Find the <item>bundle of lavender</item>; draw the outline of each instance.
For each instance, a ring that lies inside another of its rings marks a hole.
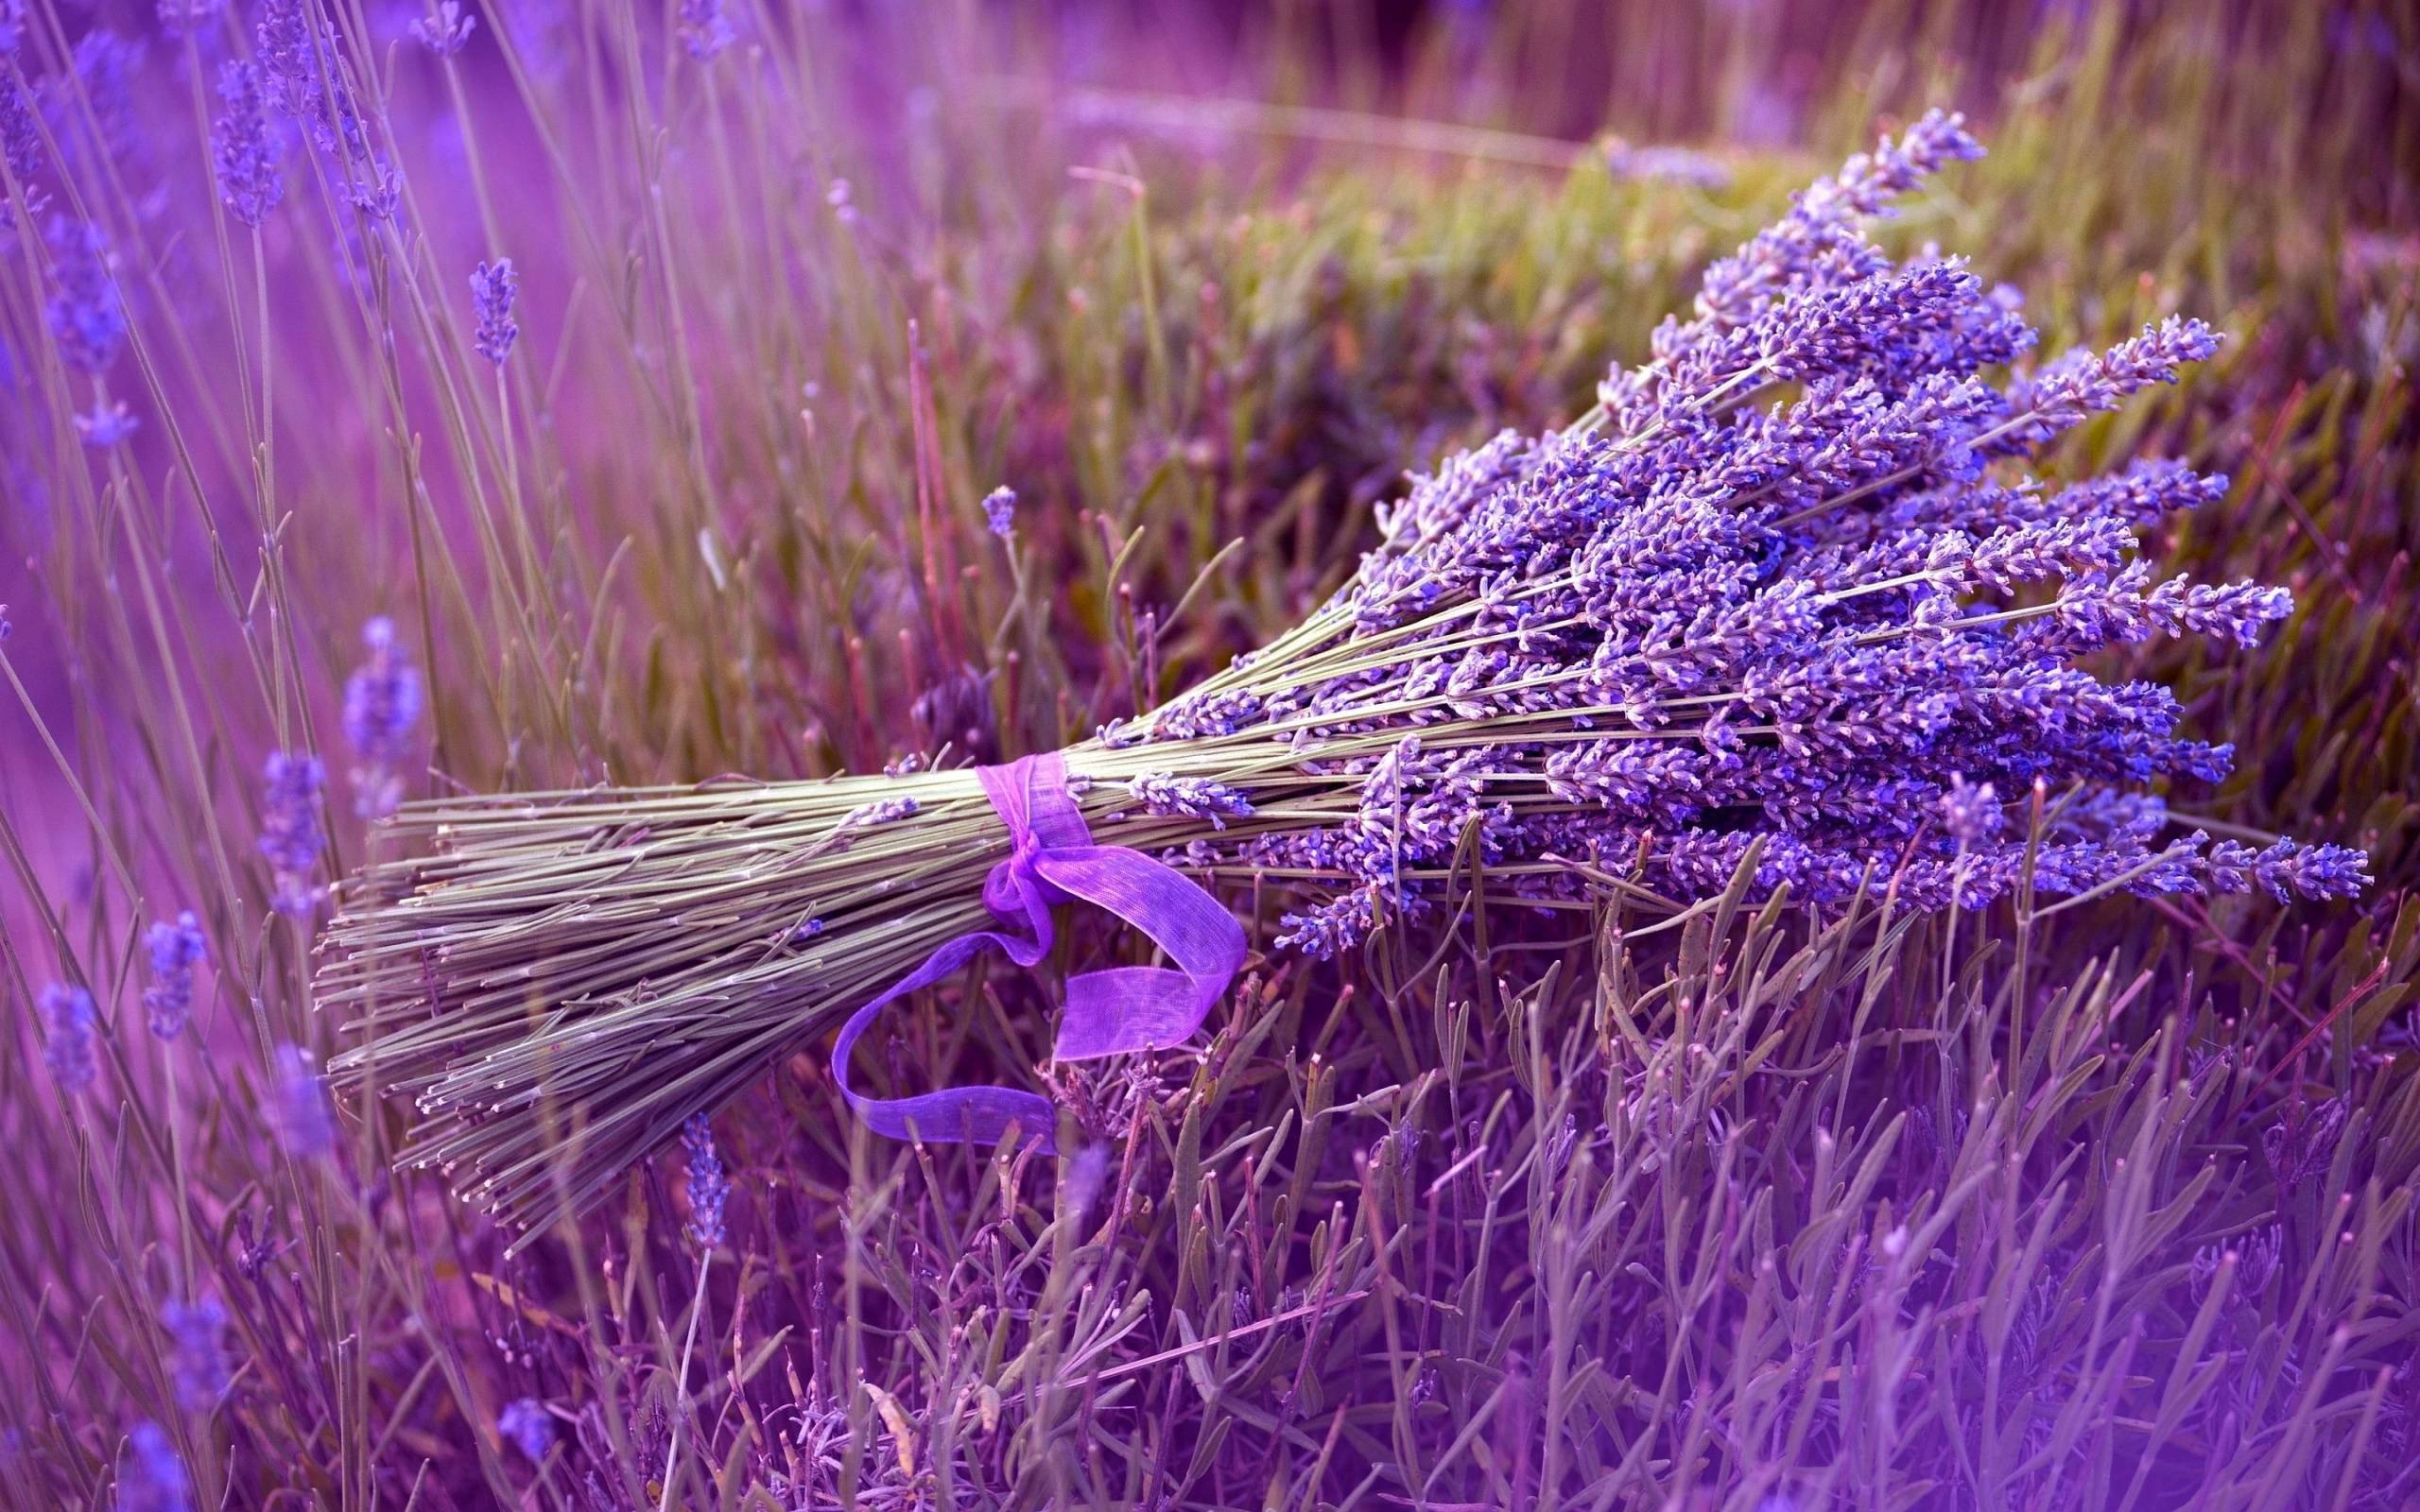
[[[1935,113],[1806,190],[1784,218],[1708,270],[1691,319],[1660,328],[1648,365],[1609,376],[1589,417],[1559,434],[1500,437],[1416,480],[1351,583],[1291,631],[1161,708],[1037,764],[759,785],[527,795],[409,804],[396,819],[415,853],[371,868],[337,922],[323,995],[358,1012],[369,1036],[349,1059],[416,1093],[428,1121],[412,1155],[468,1174],[475,1193],[525,1221],[570,1212],[785,1051],[840,1025],[838,1071],[880,1005],[996,945],[1029,965],[1047,944],[1051,904],[1082,896],[1148,926],[1182,970],[1100,973],[1073,985],[1063,1056],[1169,1042],[1192,1028],[1243,953],[1234,920],[1188,883],[1185,904],[1143,874],[1166,864],[1200,885],[1270,878],[1304,896],[1277,945],[1322,956],[1436,908],[1460,867],[1483,867],[1490,889],[1553,907],[1619,887],[1642,907],[1677,912],[1724,887],[1754,849],[1754,886],[1825,906],[1887,882],[1906,906],[1980,906],[2031,872],[2036,890],[2349,895],[2367,881],[2359,851],[2173,833],[2154,783],[2221,777],[2231,751],[2178,735],[2179,706],[2161,686],[2103,683],[2077,663],[2110,644],[2193,632],[2248,644],[2290,607],[2283,589],[2158,579],[2135,554],[2140,528],[2221,495],[2225,481],[2162,462],[2052,490],[2023,475],[2023,459],[2058,434],[2212,352],[2207,327],[2172,318],[2102,352],[2074,352],[1996,386],[1982,374],[2022,363],[2034,339],[2014,298],[1935,255],[1894,265],[1861,227],[1942,163],[1980,153],[1956,116]],[[1032,1094],[969,1089],[859,1107],[884,1131],[980,1139],[1046,1122]],[[2038,844],[2007,807],[2040,782],[2051,796]],[[1085,871],[1113,856],[1151,857],[1127,892]]]

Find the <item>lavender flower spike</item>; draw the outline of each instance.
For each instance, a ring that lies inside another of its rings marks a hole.
[[[40,1006],[45,1033],[44,1057],[47,1067],[62,1092],[72,1096],[88,1089],[97,1075],[94,1043],[96,1016],[92,995],[82,987],[54,982],[41,990]]]
[[[411,35],[430,51],[441,57],[450,57],[459,52],[467,43],[476,26],[476,18],[466,12],[459,0],[432,0],[428,10],[411,23],[409,29]]]
[[[525,1396],[509,1403],[499,1414],[496,1425],[501,1435],[517,1447],[525,1457],[534,1464],[543,1463],[557,1435],[555,1421],[540,1400]]]
[[[688,1170],[686,1189],[690,1209],[687,1229],[693,1241],[702,1249],[711,1249],[725,1242],[725,1210],[730,1189],[708,1121],[702,1113],[691,1116],[683,1125],[682,1137],[687,1155]]]
[[[323,843],[319,816],[320,795],[326,776],[322,763],[311,755],[276,751],[265,762],[262,832],[257,848],[272,868],[274,906],[291,918],[308,919],[326,890],[315,881]]]
[[[474,344],[480,354],[500,368],[506,361],[520,332],[512,315],[518,282],[510,258],[498,258],[493,265],[481,261],[470,278],[477,321]]]
[[[1017,496],[1012,490],[1002,485],[984,498],[981,505],[989,532],[1000,540],[1008,540],[1013,537]]]
[[[325,1085],[315,1058],[304,1049],[289,1043],[277,1046],[274,1057],[276,1079],[268,1107],[282,1147],[298,1161],[326,1159],[334,1154],[337,1132]]]
[[[57,288],[46,308],[47,322],[66,364],[95,376],[106,371],[115,360],[128,334],[127,319],[112,267],[112,256],[106,236],[97,225],[54,215],[44,236],[53,257],[53,274]]]
[[[227,1318],[224,1308],[214,1299],[206,1297],[191,1303],[171,1303],[163,1309],[163,1323],[171,1337],[172,1378],[180,1405],[189,1412],[199,1414],[210,1412],[228,1386],[231,1373],[224,1342]]]
[[[146,939],[152,976],[142,996],[152,1034],[164,1042],[179,1038],[190,1021],[193,1004],[195,969],[206,956],[206,942],[196,915],[190,910],[182,912],[174,922],[155,922],[147,929]]]
[[[222,202],[236,219],[250,227],[259,228],[283,199],[284,186],[275,142],[269,130],[261,71],[252,63],[232,60],[221,65],[216,89],[221,104],[220,115],[212,125],[213,156]]]
[[[392,813],[401,799],[402,778],[399,770],[423,702],[421,678],[399,645],[392,622],[382,615],[366,622],[361,635],[370,656],[348,679],[343,714],[344,732],[360,762],[352,771],[356,816],[376,820]]]
[[[190,1480],[166,1432],[148,1420],[137,1423],[128,1434],[127,1453],[118,1465],[115,1503],[116,1512],[192,1512]]]
[[[723,10],[721,0],[680,0],[677,32],[683,45],[694,60],[701,62],[709,60],[735,40],[735,30]]]
[[[1153,814],[1182,816],[1208,820],[1214,830],[1224,830],[1226,816],[1249,816],[1255,811],[1248,797],[1235,787],[1206,778],[1179,776],[1163,773],[1143,773],[1129,781],[1126,786]]]

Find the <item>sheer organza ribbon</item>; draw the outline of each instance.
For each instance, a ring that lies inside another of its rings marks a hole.
[[[975,930],[942,943],[917,970],[855,1012],[839,1031],[832,1055],[836,1082],[857,1114],[875,1132],[897,1139],[995,1144],[1014,1125],[1046,1150],[1054,1147],[1055,1114],[1049,1100],[1032,1092],[996,1086],[972,1086],[889,1099],[862,1095],[850,1085],[850,1058],[860,1037],[888,1004],[955,973],[986,947],[996,946],[1021,968],[1040,963],[1053,944],[1052,905],[1077,899],[1102,907],[1139,929],[1160,946],[1176,967],[1113,968],[1070,977],[1053,1056],[1075,1061],[1174,1045],[1194,1033],[1242,963],[1247,946],[1243,928],[1212,895],[1173,868],[1134,850],[1096,845],[1068,789],[1063,756],[1053,753],[977,769],[984,792],[1009,830],[1012,851],[988,873],[982,896],[990,911],[1008,925],[1024,924],[1031,935]]]

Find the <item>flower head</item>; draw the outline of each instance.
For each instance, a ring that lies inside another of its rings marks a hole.
[[[227,1387],[231,1373],[224,1340],[227,1318],[223,1307],[214,1299],[206,1297],[188,1303],[172,1302],[163,1309],[163,1323],[171,1339],[171,1374],[180,1405],[189,1412],[205,1413],[212,1409]]]
[[[518,280],[510,258],[498,258],[493,265],[481,261],[470,278],[476,319],[475,345],[480,354],[499,367],[506,361],[520,331],[512,317]]]
[[[168,1435],[155,1423],[147,1420],[136,1424],[128,1435],[126,1454],[118,1464],[115,1501],[116,1512],[191,1512],[190,1480]]]
[[[142,997],[151,1031],[161,1040],[171,1040],[179,1037],[190,1021],[193,1006],[195,969],[206,956],[206,940],[194,912],[182,911],[174,921],[159,921],[149,926],[146,937],[151,975]]]
[[[534,1464],[543,1462],[556,1436],[556,1423],[543,1403],[534,1398],[523,1397],[509,1403],[498,1416],[498,1433],[517,1447],[525,1457]]]
[[[710,60],[735,40],[735,28],[723,10],[721,0],[680,0],[677,33],[684,47],[694,59],[701,62]]]
[[[42,989],[39,1004],[45,1032],[44,1057],[49,1071],[62,1091],[72,1096],[89,1089],[96,1074],[95,1041],[96,1015],[91,992],[79,986],[54,982]]]
[[[128,328],[106,234],[95,224],[54,215],[44,237],[52,252],[55,291],[46,307],[47,320],[63,360],[70,366],[97,376],[112,366],[126,338]]]
[[[260,853],[270,863],[273,876],[273,902],[279,911],[299,919],[310,918],[326,890],[315,880],[323,846],[319,809],[326,771],[317,757],[275,750],[264,763],[262,833],[257,843]]]
[[[105,451],[122,444],[140,429],[140,421],[124,402],[96,402],[91,414],[75,416],[74,423],[87,445],[96,450]]]
[[[722,1244],[725,1238],[725,1210],[730,1189],[708,1121],[703,1114],[696,1114],[684,1122],[682,1138],[687,1156],[687,1195],[691,1211],[686,1227],[693,1241],[702,1249],[711,1249]]]
[[[1013,537],[1017,495],[1010,489],[1004,486],[995,489],[981,502],[989,532],[1003,541]]]
[[[381,615],[366,622],[362,634],[368,659],[348,677],[342,726],[359,763],[352,771],[356,816],[372,820],[392,813],[400,799],[402,782],[397,769],[406,751],[412,730],[420,715],[423,698],[420,674],[404,654],[390,620]]]
[[[458,0],[433,0],[428,10],[410,24],[409,33],[426,48],[441,57],[452,57],[465,46],[476,26],[476,18],[466,12]]]
[[[324,1080],[315,1057],[298,1045],[285,1043],[275,1047],[275,1078],[268,1110],[279,1141],[287,1153],[298,1160],[325,1159],[335,1152],[336,1127]]]
[[[283,199],[284,185],[276,144],[268,125],[260,69],[252,63],[231,60],[221,65],[216,87],[222,109],[212,126],[212,146],[221,199],[231,214],[247,226],[259,227]]]

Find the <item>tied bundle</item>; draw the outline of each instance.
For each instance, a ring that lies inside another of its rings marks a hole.
[[[1905,907],[1980,906],[2018,885],[2079,899],[2114,891],[2346,896],[2367,882],[2359,851],[2178,833],[2152,785],[2223,776],[2231,751],[2179,734],[2180,707],[2160,685],[2102,682],[2078,662],[2111,644],[2194,633],[2248,644],[2291,607],[2283,589],[2155,578],[2136,550],[2144,527],[2222,495],[2225,480],[2161,462],[2053,490],[2025,475],[2024,459],[2064,432],[2215,350],[2206,326],[2173,318],[2109,349],[2037,362],[2017,299],[1938,255],[1897,264],[1865,237],[1865,223],[1944,163],[1980,154],[1957,116],[1933,113],[1800,195],[1786,217],[1708,269],[1689,320],[1667,319],[1645,365],[1610,375],[1591,414],[1561,433],[1501,436],[1414,480],[1351,582],[1293,629],[1150,713],[1014,767],[793,782],[445,799],[407,806],[395,819],[411,853],[372,867],[349,892],[321,986],[368,1030],[348,1060],[415,1094],[426,1120],[409,1155],[468,1175],[473,1193],[526,1221],[579,1211],[696,1112],[724,1101],[783,1053],[838,1026],[836,1074],[876,1129],[946,1139],[1048,1138],[1050,1105],[1031,1092],[974,1087],[875,1100],[850,1082],[855,1043],[886,1004],[995,947],[1029,966],[1049,947],[1052,905],[1078,899],[1109,908],[1166,946],[1176,971],[1129,967],[1070,982],[1062,1057],[1170,1045],[1190,1033],[1244,954],[1240,930],[1204,888],[1270,881],[1303,898],[1274,943],[1321,957],[1431,913],[1473,869],[1494,896],[1577,909],[1616,889],[1635,906],[1674,916],[1733,883],[1824,907],[1887,885]]]

